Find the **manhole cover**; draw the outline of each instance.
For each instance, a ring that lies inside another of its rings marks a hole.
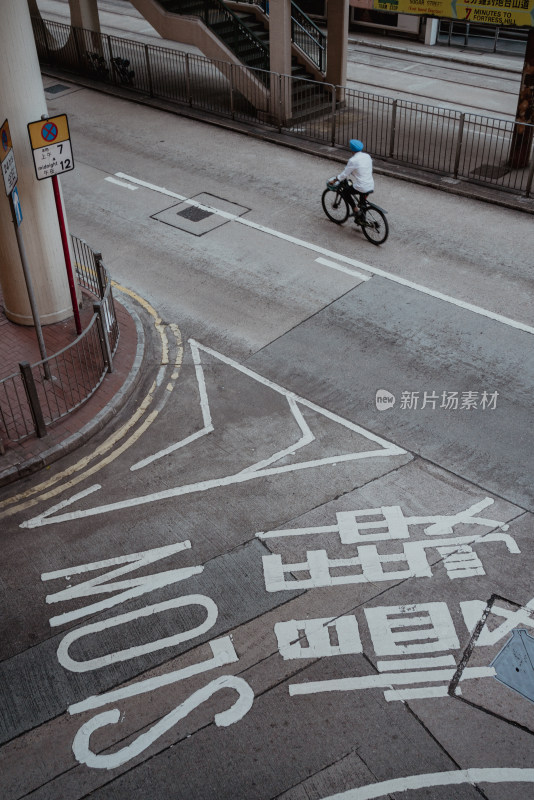
[[[211,216],[212,216],[212,212],[206,211],[195,206],[188,206],[187,208],[177,213],[177,215],[189,220],[193,222],[199,222]]]
[[[493,179],[498,179],[509,173],[510,169],[504,165],[492,165],[488,164],[486,165],[482,165],[470,173],[475,176]]]
[[[69,87],[61,84],[56,84],[51,86],[50,86],[45,89],[46,92],[54,94],[65,90],[69,89]]]
[[[513,629],[511,637],[490,664],[495,668],[497,680],[517,692],[530,701],[534,702],[534,640],[525,629]]]
[[[473,633],[458,666],[457,671],[449,687],[449,694],[482,710],[534,733],[534,721],[532,710],[534,699],[534,607],[520,605],[497,595],[492,595],[488,602],[474,600],[461,603],[468,627]],[[470,680],[468,674],[470,670],[475,679]]]
[[[196,204],[192,205],[188,200],[181,202],[154,214],[152,218],[197,237],[211,232],[250,210],[248,208],[208,193],[202,192],[190,199]]]

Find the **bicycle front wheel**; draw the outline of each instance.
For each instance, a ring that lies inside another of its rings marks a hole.
[[[364,220],[360,223],[364,234],[367,239],[375,245],[379,245],[385,242],[389,233],[389,226],[385,214],[375,206],[369,205],[366,210]]]
[[[322,203],[323,209],[328,218],[337,224],[342,224],[348,219],[349,213],[349,207],[346,201],[340,192],[327,189],[323,192],[322,199]]]

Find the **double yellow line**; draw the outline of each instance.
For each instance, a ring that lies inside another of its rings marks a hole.
[[[151,409],[154,404],[159,381],[154,380],[148,392],[132,416],[111,436],[91,453],[73,465],[47,480],[27,490],[0,502],[0,519],[30,508],[40,502],[46,501],[75,486],[113,461],[131,447],[145,432],[157,417],[164,403],[160,403],[159,407]],[[183,356],[183,344],[178,326],[174,324],[165,325],[151,304],[131,290],[113,282],[114,288],[131,297],[151,315],[156,330],[160,338],[162,367],[172,367],[172,372],[166,388],[165,403],[173,390],[181,368]],[[171,366],[169,359],[169,340],[167,334],[167,327],[171,331],[176,343],[176,358]],[[141,419],[141,425],[131,432]]]

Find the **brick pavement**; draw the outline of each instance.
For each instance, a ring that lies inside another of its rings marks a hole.
[[[7,484],[46,466],[82,444],[108,421],[125,402],[125,393],[133,390],[135,383],[134,373],[138,366],[138,351],[144,337],[139,335],[139,322],[115,296],[116,312],[120,330],[120,338],[113,362],[113,373],[108,373],[92,397],[77,409],[48,427],[46,436],[39,438],[33,434],[19,442],[7,441],[0,416],[0,437],[3,441],[5,452],[0,455],[0,486]],[[5,315],[3,307],[3,297],[0,290],[0,380],[19,371],[19,361],[27,361],[33,364],[41,360],[35,329],[10,322]],[[43,336],[48,356],[54,355],[77,339],[74,318],[43,327]],[[82,327],[84,331],[91,318],[93,298],[85,296],[81,312]]]

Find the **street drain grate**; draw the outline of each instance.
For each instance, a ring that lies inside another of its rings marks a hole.
[[[62,91],[64,91],[70,88],[70,87],[60,84],[54,84],[54,85],[47,87],[46,87],[45,91],[52,94],[58,93]]]
[[[152,218],[192,235],[199,237],[211,232],[227,224],[233,219],[246,214],[250,209],[206,192],[202,192],[189,199],[195,202],[195,206],[185,200],[152,215]]]
[[[501,165],[497,165],[485,164],[487,165],[482,165],[471,172],[471,175],[482,178],[497,179],[503,177],[510,172],[509,166]]]
[[[202,209],[195,206],[188,206],[187,208],[181,211],[177,212],[177,215],[182,217],[190,221],[195,222],[199,222],[213,215],[213,212],[206,211]]]

